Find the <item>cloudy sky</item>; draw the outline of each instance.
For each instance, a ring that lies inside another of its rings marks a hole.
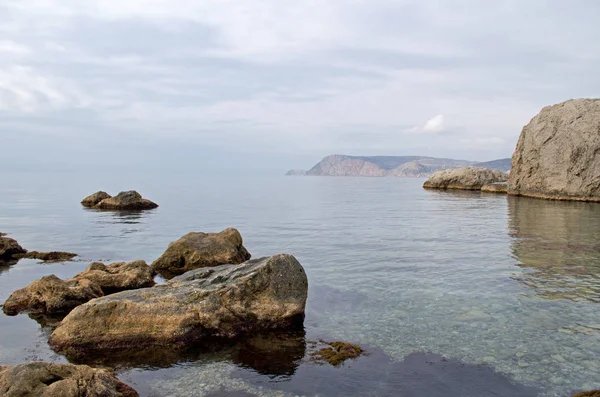
[[[544,106],[575,97],[600,97],[600,3],[596,0],[511,0],[499,2],[458,0],[101,0],[4,0],[0,2],[0,143],[4,151],[0,163],[4,168],[34,165],[73,167],[96,162],[207,167],[226,164],[233,168],[307,168],[328,153],[375,155],[425,155],[484,160],[510,156],[521,128]]]

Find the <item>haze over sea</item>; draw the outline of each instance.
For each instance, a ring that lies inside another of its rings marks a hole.
[[[229,226],[238,227],[253,258],[284,252],[295,255],[307,271],[310,286],[305,325],[307,339],[343,340],[365,346],[372,355],[332,370],[308,364],[303,357],[304,341],[290,357],[285,349],[272,353],[262,365],[256,353],[233,346],[175,359],[158,354],[152,362],[119,363],[118,377],[146,396],[263,395],[313,395],[317,385],[320,395],[394,395],[402,383],[393,384],[390,373],[406,377],[401,381],[416,384],[425,371],[410,373],[416,352],[446,356],[448,372],[456,359],[472,366],[471,378],[504,379],[522,387],[522,395],[566,396],[576,390],[600,388],[600,244],[600,204],[555,202],[472,192],[444,192],[422,190],[423,179],[254,176],[211,176],[188,173],[138,174],[28,173],[1,173],[0,178],[0,229],[29,249],[73,251],[81,255],[81,261],[44,265],[28,259],[0,269],[0,302],[11,293],[48,273],[67,278],[84,269],[90,261],[154,260],[164,251],[168,243],[191,231],[219,231]],[[65,358],[52,352],[47,345],[48,330],[26,315],[11,317],[0,314],[0,364],[10,365],[33,360],[66,362]],[[133,188],[160,205],[158,209],[145,212],[108,213],[85,210],[78,201],[100,188],[112,193]],[[466,381],[463,396],[475,395]],[[445,395],[442,390],[423,390],[430,395]],[[496,395],[492,383],[488,395]]]

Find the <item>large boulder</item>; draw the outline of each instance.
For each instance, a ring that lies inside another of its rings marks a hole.
[[[6,397],[58,397],[79,397],[83,396],[90,397],[137,397],[138,393],[134,389],[118,380],[110,371],[103,369],[95,369],[85,365],[59,364],[40,362],[31,362],[14,366],[8,366],[0,367],[0,395]]]
[[[30,313],[48,316],[54,316],[65,315],[74,308],[92,299],[120,291],[154,286],[154,271],[143,260],[126,263],[115,263],[108,266],[98,262],[92,263],[83,271],[70,280],[63,280],[54,275],[45,276],[27,286],[12,293],[4,304],[4,312],[8,315],[15,315],[21,312],[26,311]]]
[[[274,256],[249,261],[240,265],[229,265],[193,270],[162,284],[149,288],[122,292],[91,301],[74,309],[51,335],[49,342],[56,351],[71,355],[83,355],[92,350],[113,350],[159,346],[171,348],[185,346],[209,337],[234,338],[243,334],[263,330],[299,328],[303,322],[308,286],[307,276],[299,262],[292,255],[279,254]]]
[[[482,186],[489,184],[507,181],[508,175],[502,171],[476,167],[469,167],[449,169],[435,172],[424,184],[423,187],[433,189],[452,189],[475,190],[481,190]]]
[[[99,191],[85,198],[81,201],[81,204],[86,207],[90,207],[90,208],[95,206],[103,200],[106,199],[113,197],[111,195],[103,191]]]
[[[142,260],[131,262],[121,262],[108,265],[98,262],[91,263],[85,270],[74,277],[75,280],[87,279],[99,285],[105,295],[126,290],[150,287],[155,284],[154,279],[155,271]]]
[[[0,237],[0,261],[7,261],[15,258],[17,256],[28,252],[20,246],[17,241],[11,238],[5,237]]]
[[[23,311],[25,311],[36,314],[53,316],[66,314],[75,307],[92,299],[103,296],[103,292],[98,284],[92,281],[86,279],[76,280],[63,280],[54,275],[49,275],[35,281],[26,287],[13,292],[6,301],[3,306],[4,313],[8,315],[15,315]]]
[[[166,251],[155,261],[151,265],[155,270],[167,278],[184,273],[190,270],[227,264],[238,264],[250,259],[251,255],[243,245],[242,237],[237,229],[233,228],[229,228],[217,233],[209,233],[195,232],[189,233],[174,242],[170,243]]]
[[[522,130],[512,160],[512,166],[508,186],[508,194],[551,199],[591,201],[600,201],[600,99],[576,99],[543,108]]]
[[[127,191],[125,192],[120,192],[117,196],[104,199],[96,204],[93,208],[108,210],[144,210],[158,208],[157,204],[149,200],[145,199],[136,191]]]

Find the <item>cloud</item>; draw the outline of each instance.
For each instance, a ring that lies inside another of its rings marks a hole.
[[[480,159],[483,150],[489,157],[505,157],[511,154],[521,129],[541,107],[573,97],[597,96],[600,91],[600,47],[596,45],[600,30],[594,17],[600,12],[600,3],[588,0],[564,8],[562,1],[528,2],[513,0],[482,5],[463,0],[380,0],[332,1],[228,0],[106,0],[99,2],[68,0],[8,0],[0,3],[0,131],[35,133],[43,124],[45,133],[76,129],[81,136],[98,139],[98,148],[112,140],[125,135],[144,141],[174,141],[208,144],[227,150],[232,140],[252,151],[324,153],[341,151],[395,154],[406,153]],[[78,128],[81,118],[86,118],[85,128]]]
[[[427,121],[424,126],[423,129],[424,132],[439,132],[443,130],[444,130],[444,117],[441,113],[432,118]]]

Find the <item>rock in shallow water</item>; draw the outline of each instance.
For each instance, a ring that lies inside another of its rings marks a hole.
[[[83,365],[59,364],[40,362],[31,362],[14,366],[0,367],[0,395],[7,397],[17,397],[36,396],[49,397],[53,396],[68,397],[137,397],[138,393],[127,385],[121,382],[109,371],[102,369],[96,369]]]
[[[99,191],[85,198],[81,201],[81,204],[86,207],[90,207],[90,208],[95,206],[103,200],[106,199],[113,197],[107,193],[103,191]]]
[[[12,293],[4,304],[3,310],[8,315],[15,315],[21,312],[26,311],[31,313],[52,316],[67,314],[74,308],[90,300],[118,291],[153,286],[154,271],[142,260],[128,263],[116,263],[107,266],[101,263],[91,263],[86,270],[78,274],[72,280],[63,280],[54,275],[45,276],[27,286]]]
[[[57,251],[46,252],[30,251],[25,254],[21,254],[17,256],[19,258],[36,259],[40,260],[44,262],[59,262],[68,261],[79,255],[74,253]]]
[[[567,200],[600,201],[600,119],[600,99],[576,99],[543,108],[522,131],[512,158],[512,169],[509,180],[509,194],[543,198]]]
[[[157,204],[149,200],[145,199],[136,191],[127,191],[125,192],[120,192],[117,196],[104,199],[94,206],[93,208],[109,210],[144,210],[158,208]]]
[[[170,243],[166,251],[155,261],[151,265],[155,270],[167,278],[182,274],[190,270],[207,267],[211,267],[228,264],[238,264],[250,259],[251,255],[243,245],[243,241],[241,235],[237,229],[233,228],[229,228],[217,233],[209,233],[195,232],[189,233],[174,242]]]
[[[264,330],[294,328],[302,325],[308,286],[306,274],[300,264],[292,255],[279,254],[274,256],[250,261],[240,265],[227,265],[191,271],[168,282],[151,288],[122,292],[91,301],[74,309],[62,322],[50,337],[50,344],[56,351],[73,354],[96,350],[105,350],[147,346],[184,346],[209,337],[235,338],[249,332]]]
[[[500,182],[505,182],[509,178],[507,174],[501,171],[475,167],[465,167],[461,168],[449,169],[436,172],[424,183],[423,187],[433,189],[451,189],[474,190],[481,190],[482,186],[489,184]]]
[[[11,238],[5,237],[0,236],[0,261],[7,261],[13,259],[18,255],[27,253],[27,251],[20,246],[17,241]]]
[[[508,187],[506,182],[499,182],[497,183],[487,184],[483,186],[482,185],[481,191],[483,192],[496,193],[507,193],[507,189]]]

